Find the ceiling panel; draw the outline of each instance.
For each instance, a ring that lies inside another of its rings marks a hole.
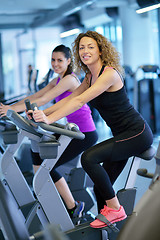
[[[9,14],[16,13],[22,13],[33,12],[38,10],[51,9],[55,9],[59,7],[64,4],[68,0],[57,0],[59,1],[51,0],[0,0],[0,13],[11,13]]]
[[[0,29],[24,28],[34,28],[44,26],[52,26],[55,24],[59,23],[67,16],[80,11],[85,8],[93,7],[94,9],[112,7],[124,5],[132,1],[132,2],[137,0],[0,0]]]
[[[27,28],[31,26],[34,22],[34,21],[38,19],[47,17],[48,13],[52,12],[50,11],[55,11],[68,2],[70,1],[66,0],[57,0],[59,1],[53,0],[0,0],[0,28],[2,29],[15,28],[20,28],[22,27]]]

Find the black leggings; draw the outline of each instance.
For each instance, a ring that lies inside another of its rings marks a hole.
[[[112,186],[122,171],[126,164],[128,159],[132,156],[139,154],[148,149],[151,145],[153,141],[153,136],[151,131],[147,124],[145,124],[143,129],[136,132],[136,130],[129,130],[114,137],[97,144],[86,151],[82,154],[81,161],[83,167],[94,183],[94,188],[97,200],[98,205],[98,209],[102,209],[104,205],[106,200],[111,199],[116,196]]]
[[[50,172],[50,174],[55,184],[61,177],[62,177],[58,171],[57,172],[56,168],[74,159],[75,158],[84,151],[91,147],[92,146],[97,142],[98,138],[97,132],[95,131],[91,131],[93,132],[85,132],[85,138],[82,140],[76,139],[72,139],[71,141],[59,159],[53,168]],[[31,151],[32,157],[32,161],[34,165],[42,165],[40,164],[44,161],[40,158],[39,153],[38,153]]]

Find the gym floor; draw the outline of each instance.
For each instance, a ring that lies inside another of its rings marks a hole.
[[[135,205],[137,203],[148,188],[150,184],[151,180],[152,179],[144,178],[142,177],[137,175],[136,181],[135,183],[135,187],[137,190]],[[106,125],[101,118],[96,122],[96,126],[99,137],[99,142],[111,137],[111,133],[109,128]],[[132,159],[129,159],[127,164],[120,176],[118,178],[114,185],[114,188],[116,192],[120,189],[124,188],[124,186],[129,169],[131,162]],[[147,169],[149,173],[154,173],[156,165],[154,157],[151,161],[146,161],[142,160],[140,164],[140,168],[145,168]],[[157,149],[159,141],[160,141],[160,136],[156,135],[154,137],[153,147],[154,145],[155,149]],[[97,209],[94,207],[91,211],[94,215],[97,214]]]

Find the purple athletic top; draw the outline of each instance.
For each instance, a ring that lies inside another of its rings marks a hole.
[[[91,115],[91,111],[88,105],[86,104],[85,104],[78,110],[67,116],[66,115],[67,120],[69,123],[73,123],[77,124],[81,132],[90,132],[95,130],[96,129]],[[70,95],[72,92],[67,91],[63,93],[55,98],[56,102],[57,102]],[[59,77],[56,84],[57,85],[59,83],[60,79]]]

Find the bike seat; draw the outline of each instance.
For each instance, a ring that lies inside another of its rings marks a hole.
[[[151,160],[154,156],[156,152],[155,148],[151,146],[149,147],[151,148],[149,148],[145,151],[140,154],[139,154],[135,156],[143,159],[146,160]]]

